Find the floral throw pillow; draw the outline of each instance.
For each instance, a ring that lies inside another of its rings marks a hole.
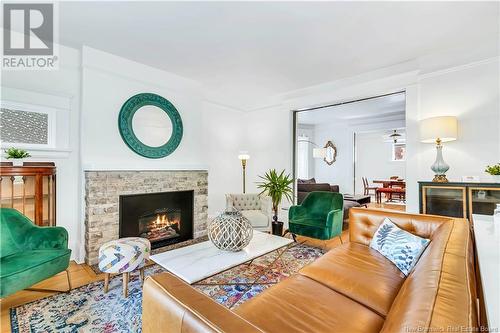
[[[399,228],[390,219],[386,218],[376,231],[371,241],[370,246],[373,249],[379,252],[397,266],[406,277],[416,264],[419,258],[429,243],[430,240],[419,237]]]

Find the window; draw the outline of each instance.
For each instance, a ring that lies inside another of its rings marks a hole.
[[[392,146],[392,161],[405,161],[406,156],[406,145],[403,143],[394,143]]]
[[[13,146],[24,148],[33,148],[40,147],[49,148],[54,146],[55,122],[55,111],[52,109],[38,106],[2,101],[0,111],[0,140],[2,147]]]
[[[298,137],[297,154],[297,175],[298,179],[309,179],[309,137],[302,135]]]

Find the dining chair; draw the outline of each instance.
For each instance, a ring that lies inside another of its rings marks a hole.
[[[374,193],[372,194],[376,195],[377,186],[370,187],[369,184],[368,179],[366,177],[362,177],[363,184],[364,188],[364,195],[370,195],[371,197],[370,190],[373,190]]]

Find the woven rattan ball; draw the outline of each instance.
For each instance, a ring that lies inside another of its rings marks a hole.
[[[239,251],[248,245],[253,236],[253,229],[248,219],[243,216],[238,210],[234,212],[225,212],[216,217],[208,226],[208,237],[216,247],[222,250],[231,251],[235,252]]]

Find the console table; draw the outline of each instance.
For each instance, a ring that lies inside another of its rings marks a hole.
[[[500,183],[475,183],[455,182],[443,183],[419,181],[420,213],[426,214],[430,214],[471,219],[472,214],[492,215],[497,203],[500,204]]]
[[[13,208],[18,210],[32,220],[36,225],[43,226],[54,226],[56,222],[56,168],[53,162],[25,162],[23,166],[14,166],[8,162],[2,162],[0,169],[0,204],[2,208]]]

